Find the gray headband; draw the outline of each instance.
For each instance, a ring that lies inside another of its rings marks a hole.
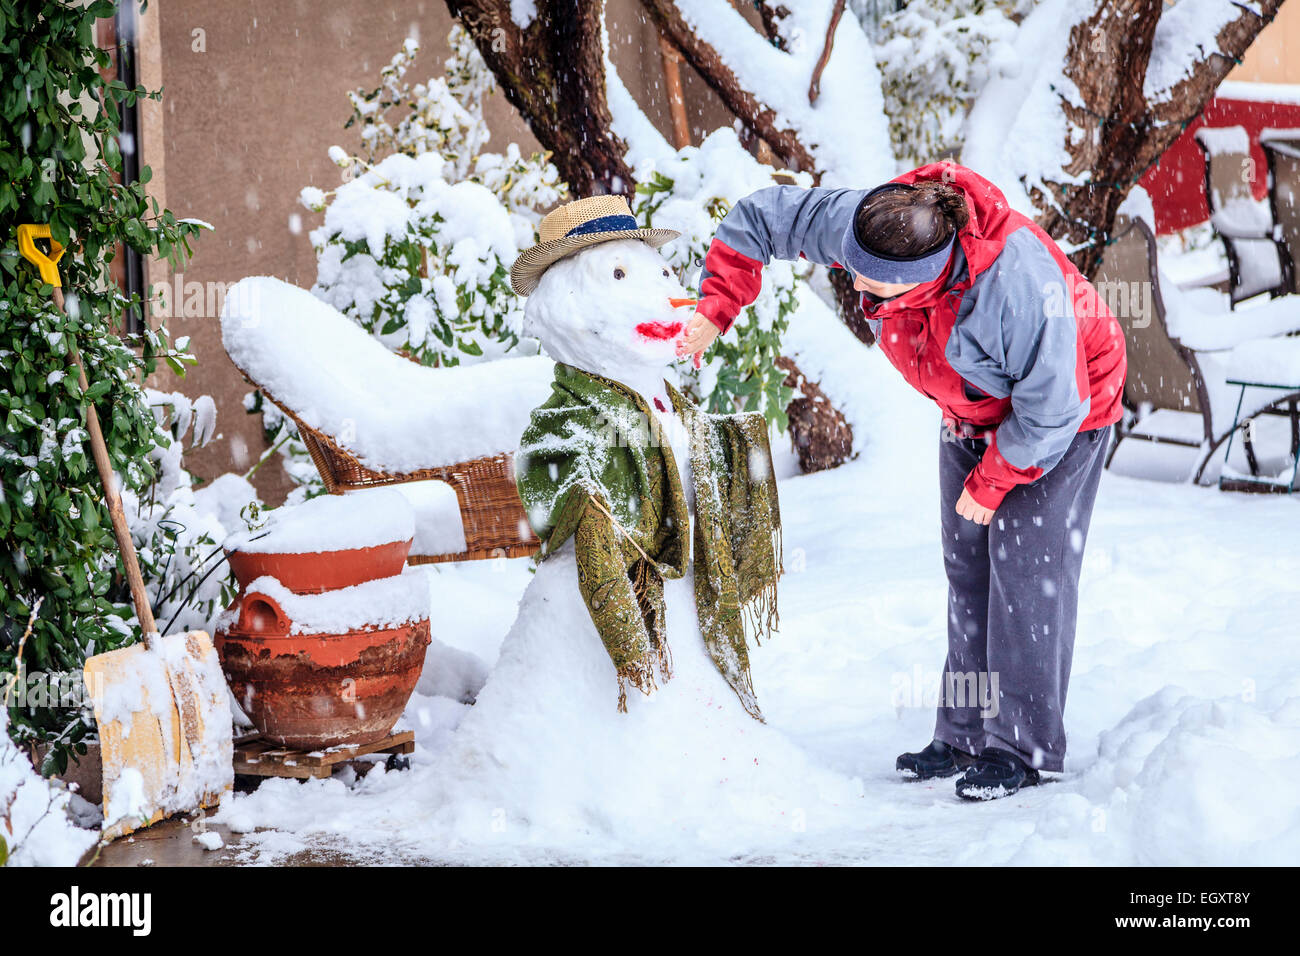
[[[857,218],[856,211],[843,236],[841,253],[843,265],[862,277],[876,282],[897,284],[926,283],[939,278],[946,266],[956,238],[955,230],[947,243],[932,251],[918,256],[905,258],[891,257],[872,252],[862,247],[855,234],[854,222]]]

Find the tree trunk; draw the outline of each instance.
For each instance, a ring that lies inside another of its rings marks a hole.
[[[538,0],[536,18],[523,30],[512,20],[509,0],[446,0],[449,12],[467,29],[510,103],[518,109],[576,197],[613,193],[631,197],[635,182],[625,160],[626,146],[611,130],[611,117],[606,100],[601,32],[605,0]]]
[[[1258,33],[1275,15],[1283,0],[1257,0],[1250,4],[1237,4],[1238,15],[1219,30],[1216,48],[1194,62],[1187,77],[1148,101],[1144,86],[1159,17],[1168,9],[1163,0],[1094,0],[1093,12],[1073,28],[1064,73],[1079,90],[1080,105],[1060,98],[1071,129],[1065,145],[1073,161],[1062,171],[1070,177],[1087,177],[1085,185],[1047,180],[1048,196],[1034,188],[1030,196],[1041,211],[1037,223],[1054,238],[1080,246],[1071,257],[1086,276],[1094,275],[1114,223],[1116,212],[1131,188],[1200,113]]]
[[[808,473],[837,467],[852,457],[853,429],[841,411],[835,408],[816,383],[811,382],[790,358],[782,356],[776,360],[777,367],[787,372],[786,386],[796,389],[796,396],[787,407],[791,440],[803,472]]]

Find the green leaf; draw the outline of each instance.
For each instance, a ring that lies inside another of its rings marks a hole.
[[[112,387],[111,381],[100,381],[90,385],[89,389],[84,393],[84,402],[91,404],[96,403],[108,393]]]

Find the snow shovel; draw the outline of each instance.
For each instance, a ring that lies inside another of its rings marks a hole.
[[[111,840],[152,824],[172,814],[213,806],[233,787],[232,720],[224,677],[209,636],[201,630],[160,637],[155,623],[95,406],[86,404],[86,425],[144,642],[90,657],[84,662],[84,683],[93,703],[102,750],[104,838]],[[38,267],[42,280],[53,287],[52,298],[59,311],[66,311],[57,264],[64,250],[51,236],[49,225],[23,225],[18,228],[19,252]],[[69,337],[69,354],[76,365],[83,394],[90,386],[74,341]],[[51,253],[45,254],[35,244],[37,238],[49,239]]]

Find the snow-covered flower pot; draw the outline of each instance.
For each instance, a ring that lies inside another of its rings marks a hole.
[[[246,592],[251,583],[261,577],[273,577],[294,593],[309,594],[354,586],[368,580],[400,574],[413,542],[409,539],[375,547],[305,553],[273,552],[252,552],[240,550],[227,550],[226,555],[241,592]]]
[[[298,505],[274,509],[265,528],[233,534],[224,542],[226,557],[243,593],[259,577],[270,576],[294,593],[307,594],[354,586],[374,579],[395,576],[402,571],[414,538],[414,513],[405,496],[393,488],[355,494],[322,496]]]
[[[296,594],[271,576],[252,581],[234,606],[217,620],[215,644],[227,681],[237,701],[261,734],[288,747],[312,750],[345,744],[362,744],[385,737],[400,716],[419,679],[430,638],[429,598],[425,576],[416,570],[321,594]]]

